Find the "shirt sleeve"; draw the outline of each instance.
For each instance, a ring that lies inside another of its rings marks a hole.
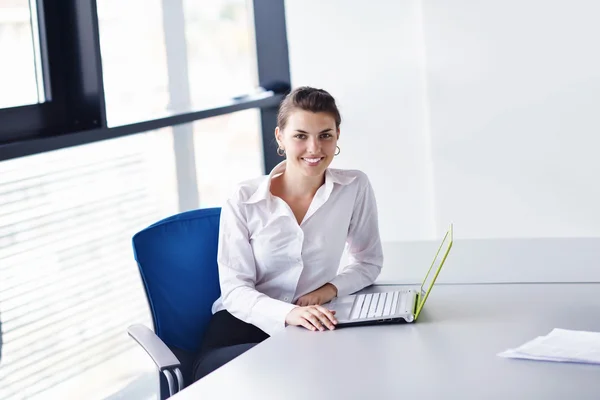
[[[240,320],[254,325],[271,335],[285,328],[285,318],[295,305],[271,298],[255,289],[256,277],[256,268],[245,217],[239,202],[231,198],[226,202],[221,211],[218,253],[217,257],[221,290],[221,300],[225,309]]]
[[[358,194],[350,224],[347,241],[349,256],[349,265],[345,266],[342,270],[330,283],[336,287],[338,297],[350,294],[360,290],[372,284],[379,275],[383,264],[383,254],[378,225],[378,214],[375,196],[373,190],[367,177],[364,174],[361,178],[362,184]]]

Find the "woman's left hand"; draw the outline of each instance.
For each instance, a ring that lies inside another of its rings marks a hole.
[[[326,303],[330,301],[337,296],[337,289],[334,285],[330,283],[326,283],[326,284],[312,292],[306,294],[302,296],[296,301],[296,305],[303,307],[313,305],[321,305]]]

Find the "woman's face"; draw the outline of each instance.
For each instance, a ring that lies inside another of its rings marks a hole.
[[[276,129],[275,134],[279,147],[284,149],[286,153],[287,164],[286,168],[296,170],[309,177],[316,177],[322,175],[333,159],[340,133],[336,126],[335,120],[330,114],[323,112],[315,113],[303,110],[294,110],[289,116],[284,130]]]

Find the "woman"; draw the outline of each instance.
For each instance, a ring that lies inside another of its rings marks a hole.
[[[222,208],[218,256],[221,296],[213,305],[213,316],[202,342],[202,348],[195,367],[196,380],[289,325],[301,326],[312,331],[332,330],[337,322],[333,312],[322,306],[334,298],[355,292],[373,283],[381,270],[383,258],[379,235],[376,202],[368,178],[361,171],[330,169],[329,165],[340,150],[337,144],[340,134],[341,117],[333,97],[327,91],[302,86],[289,94],[281,104],[275,134],[278,145],[278,154],[287,158],[274,168],[270,175],[242,183]],[[338,274],[340,259],[347,244],[351,263]]]

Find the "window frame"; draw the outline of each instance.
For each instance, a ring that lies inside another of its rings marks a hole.
[[[44,81],[47,102],[38,104],[0,109],[0,161],[12,159],[45,152],[192,122],[252,108],[260,108],[264,166],[265,172],[271,169],[281,160],[276,157],[276,148],[273,138],[278,107],[291,85],[285,17],[284,0],[253,0],[254,29],[259,86],[270,90],[230,101],[215,107],[113,127],[107,127],[100,46],[99,27],[96,0],[37,0],[37,10]]]
[[[0,109],[0,160],[13,157],[6,157],[3,145],[24,142],[92,129],[105,126],[104,101],[98,31],[98,25],[95,0],[63,0],[59,2],[48,0],[36,0],[37,8],[36,13],[38,20],[42,72],[46,102],[37,104]]]

